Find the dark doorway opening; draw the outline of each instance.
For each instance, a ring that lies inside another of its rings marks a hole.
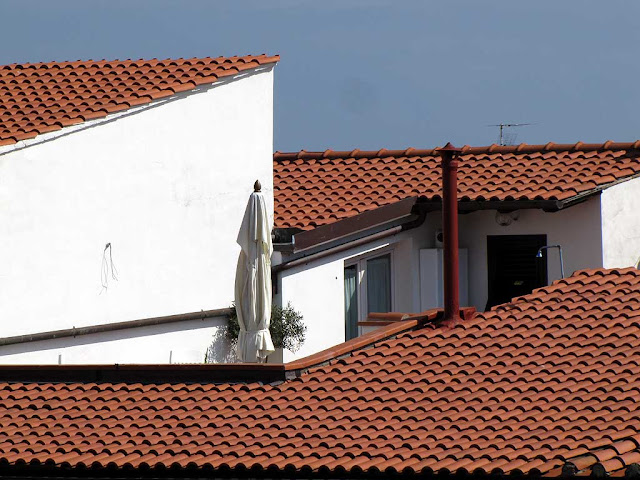
[[[535,258],[539,248],[547,244],[547,235],[495,235],[487,237],[488,287],[488,299],[486,310],[496,305],[509,302],[512,298],[530,293],[534,289],[547,285],[547,262],[546,249],[543,253],[542,258]]]

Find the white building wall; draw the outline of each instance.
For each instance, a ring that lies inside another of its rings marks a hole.
[[[72,133],[44,142],[28,142],[28,148],[0,147],[0,324],[0,337],[226,307],[231,304],[238,249],[235,239],[254,180],[260,178],[269,206],[273,213],[272,146],[273,128],[273,75],[271,69],[166,101],[107,122],[88,122]],[[127,357],[139,361],[168,361],[166,347],[157,356],[148,342],[119,340],[115,342],[113,360],[123,363]],[[106,243],[110,243],[118,280],[109,278],[107,290],[101,286],[101,264]],[[84,361],[112,361],[98,349],[89,346],[86,352],[76,354]],[[185,337],[175,336],[175,344],[192,341],[197,335]],[[133,351],[150,352],[146,357]]]
[[[345,341],[344,312],[343,274],[343,259],[339,256],[332,256],[307,264],[298,266],[280,273],[280,286],[279,297],[284,307],[289,303],[297,311],[302,314],[304,323],[307,327],[305,344],[295,353],[283,351],[283,360],[286,362],[312,354],[339,343]]]
[[[302,313],[308,327],[307,340],[302,349],[294,354],[284,351],[284,360],[289,361],[318,352],[344,341],[344,265],[354,258],[390,246],[394,247],[394,310],[398,312],[416,313],[421,311],[420,290],[429,286],[420,284],[420,249],[436,247],[435,234],[441,227],[441,212],[431,212],[421,227],[296,267],[281,273],[279,300],[285,305],[290,301],[294,308]],[[459,245],[468,251],[468,305],[482,311],[486,305],[488,292],[487,235],[509,235],[546,234],[548,244],[559,244],[563,247],[565,275],[569,276],[577,269],[603,267],[603,252],[601,238],[600,198],[596,196],[582,203],[558,212],[546,212],[535,209],[519,211],[517,220],[508,226],[501,226],[495,221],[496,210],[479,211],[459,216]],[[560,278],[560,264],[556,250],[548,253],[548,282]]]
[[[616,268],[634,266],[640,259],[640,177],[616,185],[605,190],[601,195],[602,223],[603,266],[607,268]]]
[[[215,340],[215,349],[208,361],[219,363],[224,362],[232,357],[228,343],[221,336],[226,319],[222,317],[122,330],[42,341],[0,346],[0,364],[128,364],[203,363],[209,345]]]
[[[563,252],[565,275],[568,276],[578,269],[603,267],[603,256],[601,240],[600,197],[596,196],[580,204],[555,212],[546,212],[535,209],[520,210],[518,220],[513,222],[508,226],[501,226],[495,220],[496,212],[492,210],[479,211],[459,216],[459,247],[468,249],[469,296],[470,305],[483,312],[486,305],[488,293],[487,235],[510,235],[547,234],[547,244],[561,244]],[[548,283],[560,278],[560,264],[557,249],[548,251]]]
[[[430,229],[426,224],[417,229],[404,232],[358,247],[334,254],[281,272],[278,299],[283,306],[290,302],[293,307],[302,314],[308,329],[306,341],[300,350],[294,353],[287,351],[283,351],[283,360],[286,362],[307,356],[345,341],[344,292],[344,265],[361,256],[392,249],[393,303],[393,311],[413,313],[420,310],[419,267],[419,249],[425,247]]]

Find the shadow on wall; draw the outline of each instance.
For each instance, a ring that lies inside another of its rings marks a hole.
[[[229,344],[226,331],[228,327],[225,326],[217,329],[212,337],[211,343],[206,351],[204,363],[237,363],[238,361],[235,348]]]

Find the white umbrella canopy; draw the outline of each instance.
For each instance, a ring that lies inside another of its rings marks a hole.
[[[241,246],[236,273],[235,286],[235,297],[236,311],[240,329],[237,345],[237,357],[242,362],[264,362],[267,356],[275,350],[269,330],[272,299],[271,272],[271,258],[272,252],[271,227],[263,195],[260,190],[260,184],[257,180],[253,192],[250,197],[236,242]]]

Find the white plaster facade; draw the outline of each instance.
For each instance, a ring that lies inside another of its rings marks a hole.
[[[410,266],[418,261],[418,249],[414,243],[417,237],[410,231],[401,233],[358,247],[338,253],[283,271],[279,275],[279,294],[277,300],[286,305],[290,302],[294,309],[302,313],[307,329],[307,338],[301,349],[294,353],[285,350],[282,357],[285,362],[304,357],[345,341],[344,296],[344,272],[345,262],[349,263],[363,255],[380,254],[392,251],[392,269],[393,285],[392,306],[394,311],[415,311],[419,303],[419,271]]]
[[[602,238],[600,230],[600,199],[596,196],[584,202],[557,212],[545,212],[537,209],[519,210],[519,219],[507,226],[498,225],[495,220],[496,211],[484,210],[460,216],[460,246],[469,249],[469,304],[482,312],[485,308],[488,294],[487,249],[487,235],[518,235],[547,234],[547,245],[558,244],[562,246],[564,261],[565,275],[568,276],[578,269],[602,267]],[[560,265],[557,250],[549,250],[547,259],[548,283],[560,278]]]
[[[203,88],[99,119],[0,149],[0,337],[228,307],[233,299],[233,282],[238,252],[236,236],[254,181],[259,178],[270,209],[273,214],[273,65]],[[63,363],[72,358],[91,363],[168,361],[170,351],[179,351],[195,339],[202,356],[217,326],[204,328],[182,325],[172,338],[166,327],[149,328],[129,338],[99,338],[99,347],[87,346],[86,341],[64,346]],[[58,361],[56,346],[42,346],[42,355],[19,355],[14,348],[0,347],[0,361]],[[102,286],[101,275],[104,248],[109,242],[118,280],[109,276],[107,289]],[[185,354],[192,361],[197,355]]]
[[[596,195],[583,202],[556,212],[546,212],[536,209],[519,210],[517,217],[510,225],[503,226],[496,222],[496,210],[483,210],[459,215],[459,246],[467,250],[468,260],[468,305],[482,311],[486,305],[488,293],[487,235],[514,235],[547,234],[547,245],[558,244],[562,245],[566,277],[578,269],[605,267],[626,267],[634,265],[640,255],[640,215],[636,212],[640,201],[640,179],[634,179],[611,187],[601,195]],[[431,212],[420,227],[337,254],[315,260],[280,273],[280,299],[283,304],[290,302],[294,308],[302,313],[308,326],[308,341],[298,353],[284,352],[284,360],[288,361],[323,350],[345,340],[344,311],[344,267],[355,256],[386,248],[393,250],[393,272],[395,283],[393,289],[393,309],[400,312],[419,312],[421,289],[428,287],[420,284],[420,250],[436,248],[435,234],[441,227],[441,212]],[[548,283],[560,278],[560,265],[557,250],[550,250],[547,257]]]
[[[601,194],[602,214],[603,264],[605,268],[625,267],[637,265],[640,260],[640,177],[632,180],[618,184],[607,189]]]

